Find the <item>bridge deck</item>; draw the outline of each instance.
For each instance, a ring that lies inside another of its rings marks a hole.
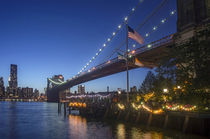
[[[95,67],[95,68],[88,72],[89,71],[84,72],[77,77],[68,81],[49,90],[51,92],[56,92],[67,89],[79,84],[92,80],[111,75],[117,73],[121,72],[126,71],[126,61],[122,59],[120,60],[117,58],[113,58],[110,63],[103,63]],[[172,46],[174,43],[172,36],[173,35],[169,35],[169,36],[163,38],[159,40],[152,42],[150,48],[148,48],[148,45],[146,45],[137,49],[136,48],[135,57],[136,57],[141,60],[141,62],[145,64],[145,67],[153,67],[157,66],[161,58],[166,56],[167,54],[168,49],[166,48]],[[130,63],[129,66],[129,70],[137,68],[140,68],[133,63]]]

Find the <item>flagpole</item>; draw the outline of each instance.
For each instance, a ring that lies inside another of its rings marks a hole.
[[[127,79],[127,102],[129,102],[129,76],[128,63],[128,25],[126,22],[126,65]]]

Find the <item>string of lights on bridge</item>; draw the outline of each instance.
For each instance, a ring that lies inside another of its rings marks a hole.
[[[105,42],[99,50],[95,55],[95,56],[92,57],[83,68],[79,71],[77,75],[78,75],[84,71],[90,64],[91,63],[95,60],[97,56],[99,56],[104,49],[107,45],[107,44],[111,42],[112,40],[118,33],[121,29],[127,22],[130,16],[134,14],[134,13],[138,7],[143,1],[144,0],[140,0],[136,7],[131,9],[131,12],[127,15],[129,16],[124,17],[124,20],[122,24],[119,24],[116,31],[112,33],[111,37],[107,38]]]
[[[149,38],[147,37],[151,36],[152,33],[156,31],[157,31],[158,28],[160,28],[160,26],[167,22],[169,18],[170,17],[174,15],[175,15],[176,11],[177,10],[174,10],[170,12],[169,16],[168,16],[165,18],[163,18],[161,19],[159,24],[155,26],[154,25],[151,31],[146,33],[144,36],[145,38]],[[133,44],[132,47],[133,49],[132,50],[128,49],[128,52],[130,52],[129,55],[129,57],[133,57],[131,56],[135,54],[135,52],[136,44]],[[148,47],[146,48],[151,48],[152,46],[152,44],[150,43],[146,45]],[[108,60],[109,62],[111,61],[109,60]]]
[[[174,11],[171,11],[169,16],[160,20],[162,21],[157,25],[152,28],[152,31],[149,32],[145,34],[145,38],[147,38],[155,31],[163,24],[167,21],[169,17],[175,15],[176,11],[177,10],[172,10]],[[87,66],[84,66],[82,70],[79,72],[78,71],[78,75],[83,72],[92,61],[91,59],[86,65]],[[129,53],[131,51],[131,54],[135,54],[133,53],[136,51],[132,51],[129,49],[128,50]],[[148,44],[147,47],[150,48],[152,47],[152,44]],[[95,57],[92,58],[94,59],[100,54],[98,53],[97,52]],[[132,47],[135,48],[136,46],[136,44],[133,44]],[[112,61],[108,60],[107,63],[109,63]],[[99,49],[100,53],[103,49]],[[121,27],[122,26],[118,26],[120,30]],[[77,76],[72,77],[74,78]],[[125,18],[126,20],[128,19],[126,18]],[[109,39],[110,38],[106,39],[109,40]],[[103,45],[106,46],[106,44]],[[90,72],[90,70],[87,71]],[[131,56],[133,55],[129,55]]]
[[[160,23],[156,26],[153,27],[151,31],[145,34],[145,38],[147,38],[154,32],[163,24],[167,22],[166,21],[170,18],[168,17],[175,15],[176,11],[177,10],[172,10],[174,11],[171,11],[169,16],[165,18],[161,19]],[[134,55],[135,51],[136,50],[132,50],[128,49],[128,52],[131,52],[129,56],[131,57],[133,53]],[[148,44],[147,47],[150,48],[152,47],[152,44]],[[136,46],[136,44],[133,44],[132,47],[135,48]],[[108,60],[107,63],[111,63],[111,60]],[[87,71],[90,72],[90,70]]]
[[[112,37],[107,39],[107,42],[103,44],[103,47],[99,49],[99,53],[98,51],[94,57],[92,57],[92,59],[82,68],[83,69],[79,71],[77,75],[73,76],[70,80],[71,80],[77,77],[89,66],[91,62],[93,62],[98,55],[101,54],[101,53],[107,45],[107,43],[109,43],[116,35],[120,30],[122,27],[122,26],[126,24],[128,20],[128,17],[129,17],[135,12],[137,7],[144,1],[142,0],[141,0],[135,8],[132,8],[132,12],[127,16],[124,18],[124,21],[122,25],[121,23],[118,27],[117,31],[112,33]],[[147,38],[154,32],[163,24],[166,23],[166,22],[169,18],[170,17],[174,15],[175,15],[176,11],[177,10],[172,10],[169,15],[168,17],[164,18],[161,19],[159,24],[155,26],[154,25],[152,29],[149,33],[148,31],[145,35],[144,34],[145,38]],[[130,50],[129,48],[128,52],[131,52],[129,56],[130,57],[135,54],[135,50],[136,44],[133,44],[132,47],[134,49]],[[49,79],[51,82],[57,85],[59,85],[65,83],[65,82],[60,80],[59,82],[56,82],[51,79]],[[151,48],[152,46],[152,44],[147,44],[147,48]],[[91,72],[90,71],[95,69],[95,67],[92,67],[94,68],[88,70],[87,72]],[[109,59],[107,63],[111,63],[111,59],[110,61]]]
[[[167,20],[168,22],[169,17],[173,16],[174,14],[175,16],[176,10],[172,10],[169,15],[170,16],[168,16],[165,18],[163,18],[161,19],[159,24],[155,26],[154,25],[152,29],[149,33],[148,31],[145,35],[145,38],[148,38],[153,32],[157,31],[158,28],[165,23],[166,23]],[[132,50],[128,49],[128,52],[131,52],[129,56],[130,57],[135,54],[135,49],[136,45],[134,44],[132,45],[133,49]],[[82,71],[78,73],[78,75],[72,77],[70,80],[75,78],[78,77],[81,72],[83,72],[86,67],[87,69],[87,67],[92,61],[91,59],[88,64],[87,62],[87,65],[81,70]],[[59,82],[56,82],[51,79],[49,79],[51,82],[57,85],[59,85],[65,83],[65,82],[60,80]],[[147,48],[152,48],[152,44],[147,44]],[[96,59],[95,58],[101,53],[96,53],[96,56],[92,58]],[[95,69],[95,67],[91,68],[93,69],[86,71],[89,72],[90,72],[90,71]],[[111,60],[108,60],[107,63],[111,63]],[[104,50],[103,49],[99,49],[100,52]],[[128,18],[125,19],[128,20]],[[110,38],[106,39],[109,40],[109,39]],[[103,45],[106,46],[106,45],[107,44]],[[121,27],[120,25],[120,27],[119,30]]]

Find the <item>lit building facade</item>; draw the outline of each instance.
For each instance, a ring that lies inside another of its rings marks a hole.
[[[26,88],[22,88],[22,98],[32,98],[33,96],[33,88],[25,87]]]
[[[85,86],[83,85],[78,85],[78,94],[85,94]]]
[[[134,86],[130,88],[130,92],[133,93],[137,92],[137,88],[138,87]]]
[[[18,95],[17,92],[18,83],[17,80],[17,65],[11,64],[10,69],[10,74],[8,83],[9,87],[7,94],[8,92],[9,96],[17,96]]]
[[[0,77],[0,97],[4,97],[5,95],[5,89],[4,84],[3,77]]]

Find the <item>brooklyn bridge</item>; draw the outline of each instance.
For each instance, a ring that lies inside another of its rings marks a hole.
[[[102,52],[106,47],[108,43],[111,43],[112,39],[117,36],[122,28],[125,28],[128,23],[128,19],[133,16],[143,1],[140,1],[136,7],[132,9],[129,15],[125,17],[123,23],[119,25],[117,31],[113,32],[111,37],[106,40],[108,41],[104,43],[103,46],[94,57],[92,57],[88,63],[78,72],[78,74],[65,81],[59,79],[55,81],[52,77],[47,79],[47,96],[49,102],[59,102],[59,95],[65,90],[77,85],[93,80],[118,73],[137,68],[152,68],[156,67],[160,63],[161,59],[167,56],[170,49],[175,45],[188,41],[192,37],[193,37],[195,32],[201,28],[205,28],[205,25],[209,23],[209,15],[203,15],[199,7],[194,7],[194,9],[187,9],[188,5],[179,0],[177,2],[177,9],[173,9],[169,11],[167,16],[161,19],[159,24],[154,26],[152,29],[148,29],[148,33],[146,33],[142,38],[148,38],[154,32],[156,32],[159,27],[163,27],[173,16],[177,16],[177,32],[173,34],[169,34],[162,38],[143,45],[138,45],[139,47],[134,46],[124,51],[120,50],[120,48],[125,47],[127,41],[126,38],[120,43],[118,48],[114,50],[108,60],[96,66],[88,68],[89,64],[94,62],[98,55],[102,55]],[[137,32],[143,28],[146,23],[156,16],[167,1],[168,0],[163,0],[163,2],[154,9],[150,15],[140,23],[135,29]],[[122,53],[122,57],[120,59],[119,56],[113,57],[113,55],[118,53]],[[203,2],[199,2],[201,6],[206,4]],[[188,14],[190,10],[195,14]],[[139,62],[139,64],[135,63]]]

